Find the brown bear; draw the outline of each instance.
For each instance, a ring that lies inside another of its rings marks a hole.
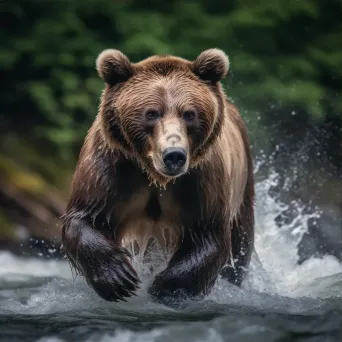
[[[151,239],[161,248],[170,253],[167,267],[154,278],[147,292],[157,301],[168,304],[171,299],[201,298],[209,293],[219,275],[240,287],[250,260],[254,239],[254,185],[252,160],[245,124],[238,111],[227,99],[220,82],[228,72],[229,60],[225,53],[218,49],[206,49],[193,61],[170,55],[153,56],[134,64],[121,51],[108,49],[100,53],[96,61],[97,71],[105,83],[97,116],[85,140],[73,178],[71,193],[63,221],[62,238],[64,248],[71,265],[82,275],[99,296],[108,301],[124,300],[134,294],[141,282],[130,261],[135,249],[128,246],[138,246],[139,253],[145,252]]]

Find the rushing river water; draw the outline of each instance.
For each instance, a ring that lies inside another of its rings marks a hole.
[[[21,259],[5,252],[0,253],[0,341],[28,341],[51,342],[75,341],[117,342],[194,341],[198,342],[245,341],[342,341],[342,264],[329,254],[320,259],[312,257],[298,266],[297,246],[308,227],[308,219],[320,213],[314,212],[304,214],[303,209],[279,227],[275,220],[286,209],[286,205],[270,195],[269,190],[277,181],[276,174],[272,173],[266,179],[256,184],[257,199],[256,208],[256,234],[255,251],[247,280],[240,290],[222,280],[218,281],[212,293],[203,301],[191,303],[185,308],[175,309],[152,303],[146,294],[147,278],[142,267],[136,266],[144,283],[137,296],[124,303],[109,303],[102,300],[90,289],[81,278],[74,278],[66,261],[45,261],[37,259]]]

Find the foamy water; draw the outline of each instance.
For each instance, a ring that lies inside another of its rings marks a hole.
[[[276,218],[287,209],[287,203],[281,203],[270,195],[269,191],[278,181],[276,172],[270,171],[268,178],[256,183],[256,233],[255,248],[248,276],[241,290],[220,279],[209,296],[203,301],[190,303],[184,309],[176,309],[153,303],[146,294],[146,289],[150,280],[138,260],[134,263],[143,283],[137,297],[132,298],[126,303],[108,303],[99,298],[86,284],[82,278],[74,278],[67,261],[44,261],[36,259],[21,259],[5,252],[0,253],[0,326],[4,327],[0,334],[0,341],[28,341],[51,342],[78,341],[116,342],[175,341],[201,341],[206,342],[235,341],[272,341],[289,336],[288,333],[310,332],[320,337],[319,341],[333,341],[341,325],[342,291],[342,264],[334,257],[327,255],[322,258],[311,258],[298,266],[298,245],[303,235],[308,229],[308,219],[320,216],[319,210],[307,213],[298,205],[297,216],[281,227],[276,224]],[[256,163],[256,174],[259,169]],[[321,338],[326,333],[326,339]]]

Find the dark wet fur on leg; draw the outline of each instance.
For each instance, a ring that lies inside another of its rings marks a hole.
[[[72,264],[86,280],[99,296],[108,301],[126,301],[125,298],[132,296],[139,287],[138,284],[140,281],[136,272],[129,261],[130,255],[126,249],[118,245],[113,241],[108,239],[98,231],[89,226],[85,219],[73,219],[64,227],[63,236],[63,240],[67,255]]]
[[[212,226],[206,225],[210,234],[203,229],[203,226],[193,226],[194,231],[192,235],[188,233],[183,239],[178,250],[171,259],[166,269],[157,275],[149,289],[148,292],[155,301],[168,305],[180,305],[188,300],[199,300],[204,298],[211,290],[216,280],[220,270],[226,262],[228,258],[229,245],[225,245],[223,237],[220,242],[211,232],[217,232],[223,223],[218,220],[212,220]]]

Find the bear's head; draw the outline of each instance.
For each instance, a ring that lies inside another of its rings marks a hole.
[[[96,61],[97,70],[106,85],[101,98],[100,113],[101,127],[107,142],[113,147],[120,150],[127,158],[132,158],[138,161],[143,170],[147,171],[150,179],[164,185],[170,180],[180,176],[200,163],[205,157],[208,150],[220,133],[224,117],[224,100],[220,80],[227,75],[230,62],[224,52],[218,49],[203,50],[193,62],[174,56],[152,56],[138,63],[132,63],[121,51],[109,49],[100,53]]]

